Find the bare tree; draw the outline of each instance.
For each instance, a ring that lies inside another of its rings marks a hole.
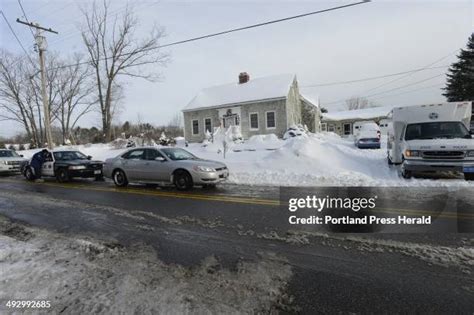
[[[35,99],[31,92],[32,86],[30,79],[31,71],[31,66],[25,58],[15,56],[3,50],[0,53],[0,119],[5,120],[11,120],[20,123],[24,128],[28,137],[35,145],[39,145],[40,139],[36,122],[37,113],[35,113]]]
[[[84,9],[85,24],[82,30],[82,37],[88,52],[90,64],[94,71],[97,91],[99,108],[102,116],[102,126],[106,142],[111,140],[113,112],[114,89],[118,85],[117,80],[120,75],[154,81],[159,79],[159,75],[155,72],[144,71],[144,66],[159,65],[164,66],[168,61],[168,55],[159,50],[159,41],[164,35],[163,29],[154,27],[147,38],[141,40],[137,38],[136,33],[139,23],[129,6],[122,15],[109,16],[109,3],[105,0],[99,5],[94,1],[90,11]]]
[[[90,79],[90,69],[82,64],[82,60],[81,56],[76,54],[73,58],[73,66],[69,67],[61,67],[62,63],[58,64],[56,68],[60,70],[58,74],[55,86],[55,90],[57,90],[58,96],[53,114],[60,124],[63,145],[68,139],[73,141],[71,131],[76,125],[79,119],[92,110],[92,106],[95,105],[95,100],[92,96],[94,89],[93,83]]]
[[[354,110],[367,108],[372,107],[376,107],[376,105],[368,100],[368,99],[364,97],[360,97],[354,96],[345,101],[346,103],[346,108],[349,110]]]

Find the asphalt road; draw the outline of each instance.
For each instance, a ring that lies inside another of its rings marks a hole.
[[[170,189],[154,189],[138,186],[118,190],[110,183],[83,181],[61,184],[48,180],[44,183],[29,183],[18,177],[1,177],[0,182],[0,214],[17,221],[67,234],[84,234],[105,239],[112,238],[124,244],[145,243],[158,249],[159,258],[164,262],[192,266],[198,264],[207,256],[215,254],[224,265],[233,267],[238,259],[256,259],[258,252],[269,251],[286,257],[293,268],[294,274],[288,288],[289,293],[295,297],[290,309],[298,309],[303,313],[385,313],[389,312],[410,313],[474,313],[474,280],[471,262],[456,261],[443,265],[436,255],[446,255],[446,250],[473,246],[473,234],[443,233],[402,233],[350,234],[333,234],[326,230],[307,228],[298,230],[288,224],[288,213],[279,206],[279,190],[275,188],[224,185],[215,190],[196,189],[185,193]],[[458,218],[449,213],[433,212],[441,226],[459,225]],[[472,209],[463,207],[462,216],[467,225],[474,220]],[[446,192],[445,199],[453,193]]]

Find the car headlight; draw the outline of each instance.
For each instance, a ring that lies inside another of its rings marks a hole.
[[[420,155],[420,151],[414,150],[406,150],[405,153],[405,157],[419,157]]]
[[[1,164],[8,165],[8,162],[6,161],[1,161]]]
[[[203,166],[196,166],[195,165],[194,170],[202,172],[215,172],[215,169],[211,167]]]
[[[82,165],[79,165],[75,166],[69,166],[69,169],[72,170],[82,170],[86,169],[86,166]]]
[[[467,151],[467,152],[466,156],[470,157],[474,157],[474,150],[470,151]]]

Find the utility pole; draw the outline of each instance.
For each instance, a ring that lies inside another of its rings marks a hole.
[[[45,62],[44,57],[47,46],[46,37],[42,35],[43,30],[44,31],[56,34],[59,33],[49,28],[45,28],[36,23],[25,22],[18,19],[16,21],[21,24],[23,24],[36,29],[35,39],[37,48],[39,53],[39,57],[41,78],[41,89],[43,102],[44,118],[44,125],[46,138],[49,149],[53,149],[53,142],[51,130],[50,117],[50,107],[48,95],[46,88],[46,75]]]

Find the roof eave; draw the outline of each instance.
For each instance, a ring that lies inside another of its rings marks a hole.
[[[194,108],[190,109],[183,109],[182,112],[189,112],[202,110],[219,108],[224,107],[230,107],[239,106],[256,103],[269,102],[269,101],[286,100],[288,96],[279,96],[281,97],[270,98],[258,100],[244,101],[246,102],[231,103],[216,105],[211,106]]]

